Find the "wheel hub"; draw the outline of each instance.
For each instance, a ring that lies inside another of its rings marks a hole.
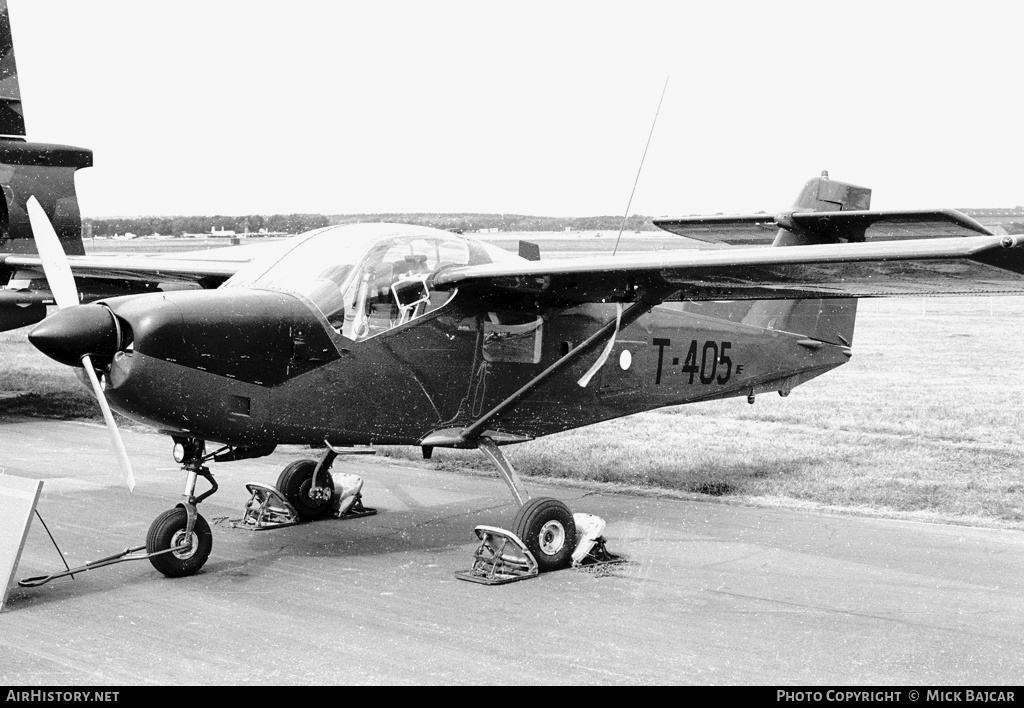
[[[308,496],[315,502],[329,502],[334,491],[327,487],[318,487],[316,488],[310,488]]]
[[[195,555],[199,547],[197,535],[193,532],[186,537],[185,530],[183,529],[174,533],[171,542],[171,547],[176,548],[186,543],[188,544],[186,548],[179,550],[172,551],[172,555],[181,560],[187,560]]]
[[[317,507],[326,502],[329,502],[333,494],[333,490],[329,487],[312,487],[312,480],[302,483],[300,490],[300,494],[311,502],[312,507]]]
[[[555,555],[563,548],[566,538],[566,531],[562,524],[557,521],[553,520],[547,522],[541,529],[539,535],[539,546],[541,551],[547,555]]]

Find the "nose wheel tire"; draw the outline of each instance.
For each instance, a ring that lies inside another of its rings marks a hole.
[[[295,510],[301,520],[307,521],[323,518],[330,512],[332,499],[334,492],[334,483],[330,472],[326,471],[320,475],[320,484],[330,491],[322,498],[311,494],[313,477],[317,463],[312,460],[301,460],[290,464],[281,471],[276,485],[277,489]]]
[[[569,566],[576,543],[576,528],[572,513],[565,504],[553,498],[541,497],[531,500],[522,506],[513,521],[512,530],[523,542],[534,556],[541,572],[556,570]]]
[[[147,534],[146,543],[147,553],[155,553],[187,544],[186,548],[154,556],[149,559],[154,568],[169,577],[182,577],[191,575],[199,571],[207,560],[212,549],[212,535],[208,522],[198,514],[192,532],[186,540],[187,513],[184,508],[177,507],[163,513],[154,520]]]

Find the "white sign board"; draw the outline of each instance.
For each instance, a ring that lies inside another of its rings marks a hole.
[[[0,474],[0,578],[2,594],[0,598],[0,611],[6,601],[9,590],[14,583],[14,577],[32,520],[34,511],[43,485],[42,481]]]

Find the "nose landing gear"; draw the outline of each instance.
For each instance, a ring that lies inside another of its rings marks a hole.
[[[196,514],[189,530],[189,515],[185,508],[179,506],[165,512],[156,518],[149,530],[146,541],[147,553],[171,549],[169,553],[150,556],[150,563],[159,571],[169,577],[182,577],[194,574],[206,563],[212,549],[212,535],[209,525],[201,515]]]
[[[151,525],[147,534],[146,545],[147,554],[152,554],[149,559],[154,568],[168,577],[184,577],[198,572],[206,562],[212,549],[212,534],[208,523],[197,511],[198,504],[217,491],[218,486],[209,470],[203,463],[213,455],[205,456],[205,442],[192,438],[175,438],[175,459],[182,463],[182,468],[187,474],[184,501],[174,508],[158,516]],[[211,489],[195,497],[195,489],[199,476],[211,483]]]

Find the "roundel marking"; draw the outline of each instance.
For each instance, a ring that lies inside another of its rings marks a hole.
[[[620,353],[619,360],[619,364],[620,368],[624,371],[628,370],[632,364],[632,353],[628,350],[624,350]]]

